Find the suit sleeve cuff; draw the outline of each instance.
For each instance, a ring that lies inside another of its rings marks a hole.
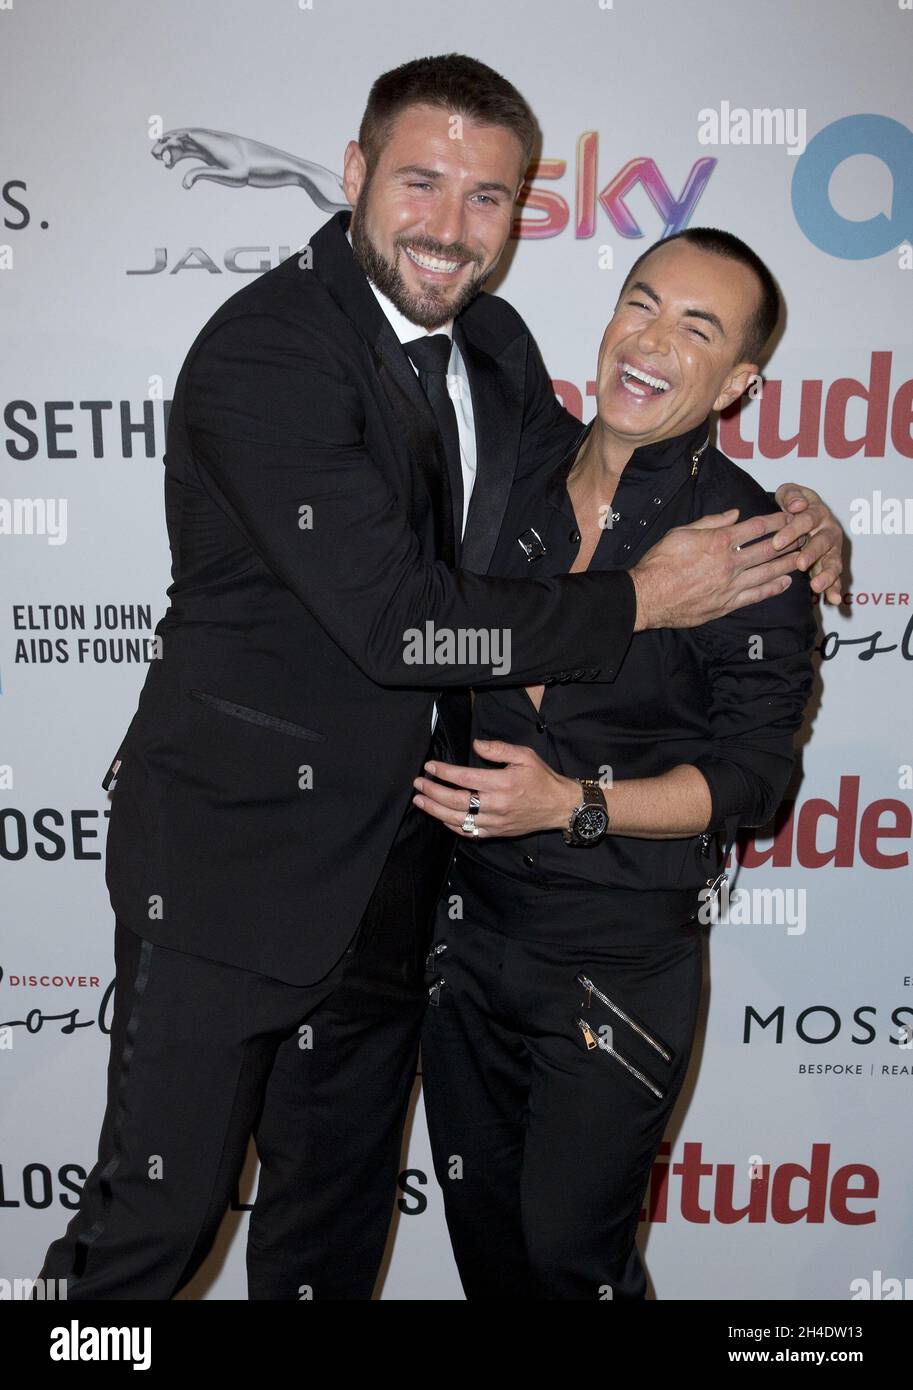
[[[620,670],[629,649],[634,633],[637,609],[636,588],[629,570],[623,569],[616,571],[618,578],[611,617],[611,625],[608,637],[610,648],[605,662],[601,669],[604,676],[614,680]]]

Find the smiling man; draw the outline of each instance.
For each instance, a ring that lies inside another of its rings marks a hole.
[[[768,270],[733,238],[704,228],[669,238],[641,255],[629,272],[616,310],[604,334],[597,366],[597,438],[608,451],[625,454],[631,442],[639,443],[676,433],[679,427],[706,413],[708,388],[716,388],[712,408],[718,412],[740,396],[758,371],[758,363],[778,317],[778,293]],[[715,266],[713,309],[694,287],[706,283],[706,251],[726,259],[724,274]],[[756,307],[746,316],[743,307],[756,301]]]
[[[450,860],[451,834],[410,806],[411,782],[429,753],[434,718],[437,755],[465,756],[469,685],[556,680],[612,683],[637,629],[693,626],[787,589],[796,568],[813,569],[820,590],[836,591],[841,533],[818,498],[767,518],[707,517],[665,539],[636,569],[519,581],[486,576],[513,482],[562,454],[581,426],[559,406],[529,331],[508,303],[478,291],[501,257],[533,147],[536,125],[527,103],[505,79],[470,57],[420,58],[378,78],[345,159],[345,188],[354,213],[336,215],[311,238],[311,255],[291,258],[226,301],[193,343],[174,390],[165,464],[166,508],[173,563],[170,607],[158,627],[163,657],[151,665],[137,711],[112,764],[106,875],[116,916],[116,988],[106,1111],[98,1157],[67,1233],[50,1248],[42,1277],[68,1278],[70,1298],[172,1298],[203,1261],[236,1184],[252,1131],[262,1165],[248,1241],[249,1289],[255,1299],[368,1299],[383,1255],[426,995],[422,979],[433,909]],[[408,633],[427,624],[454,637],[473,630],[510,636],[510,672],[479,659],[419,666],[407,660]]]
[[[702,992],[701,924],[738,827],[769,823],[793,771],[792,742],[810,691],[815,624],[805,575],[782,593],[694,628],[638,632],[614,683],[480,690],[474,701],[475,756],[470,767],[431,760],[416,784],[416,805],[462,839],[439,912],[423,1046],[424,1091],[432,1148],[464,1289],[470,1299],[643,1299],[647,1280],[634,1237],[650,1171],[687,1071]],[[765,264],[737,237],[712,229],[689,229],[652,247],[633,265],[603,337],[597,362],[597,415],[560,461],[516,482],[490,569],[500,575],[579,573],[630,562],[649,571],[656,541],[705,512],[737,507],[744,517],[767,510],[764,489],[708,443],[712,416],[747,390],[778,318],[778,290]],[[522,543],[532,533],[540,542],[534,557]]]
[[[494,269],[504,247],[517,192],[515,151],[505,144],[502,131],[429,106],[406,108],[397,120],[395,136],[383,153],[378,148],[374,128],[369,125],[364,147],[352,141],[345,154],[345,187],[358,190],[350,237],[356,258],[376,289],[394,303],[411,323],[433,331],[452,321],[468,307]],[[422,152],[422,164],[399,163],[413,152]],[[456,231],[462,239],[442,243],[441,232]],[[377,194],[372,200],[371,190],[375,175]],[[455,169],[454,152],[459,152],[459,170]],[[439,235],[427,235],[429,223]]]

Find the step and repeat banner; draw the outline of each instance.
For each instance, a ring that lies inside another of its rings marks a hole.
[[[698,0],[504,0],[429,0],[158,0],[158,4],[0,0],[0,285],[4,363],[0,465],[0,904],[0,1297],[39,1269],[46,1246],[64,1230],[93,1161],[103,1109],[113,978],[113,922],[102,871],[109,801],[100,783],[136,706],[170,579],[162,494],[165,427],[174,381],[191,339],[221,301],[300,247],[343,199],[338,177],[373,77],[411,57],[457,49],[485,60],[518,85],[538,113],[544,140],[496,287],[531,323],[560,396],[583,420],[592,417],[596,350],[628,265],[654,239],[690,225],[726,227],[752,244],[780,278],[789,320],[760,387],[718,426],[720,447],[771,489],[790,478],[814,485],[839,515],[853,545],[840,608],[822,608],[818,676],[796,778],[775,823],[742,839],[728,901],[707,934],[708,1004],[691,1072],[646,1192],[640,1238],[659,1299],[875,1299],[913,1296],[909,1146],[913,1057],[911,914],[913,593],[913,351],[913,4],[903,0]],[[383,1299],[460,1299],[417,1087],[382,1294]],[[258,1181],[252,1153],[212,1256],[182,1298],[243,1299],[245,1226]]]

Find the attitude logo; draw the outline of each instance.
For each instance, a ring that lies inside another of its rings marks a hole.
[[[858,1160],[836,1165],[831,1143],[812,1143],[809,1160],[773,1162],[753,1154],[740,1163],[708,1160],[701,1142],[685,1142],[674,1159],[668,1141],[662,1143],[652,1169],[642,1219],[658,1225],[676,1219],[695,1224],[729,1226],[737,1224],[820,1225],[834,1223],[845,1226],[861,1226],[875,1224],[881,1176],[872,1165]]]

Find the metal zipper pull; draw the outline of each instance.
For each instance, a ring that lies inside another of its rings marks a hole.
[[[425,967],[426,971],[430,971],[434,969],[436,958],[441,954],[447,950],[447,943],[439,943],[428,952],[425,963]]]
[[[707,893],[706,901],[712,904],[719,896],[723,885],[728,883],[728,876],[724,870],[715,879],[706,881]]]
[[[576,1022],[582,1033],[588,1050],[591,1051],[600,1048],[607,1052],[613,1057],[633,1076],[640,1082],[659,1100],[664,1099],[664,1093],[657,1083],[618,1052],[614,1048],[607,1040],[594,1035],[591,1028],[584,1019],[578,1018]]]
[[[429,1004],[434,1007],[438,1007],[440,1003],[440,999],[441,991],[446,982],[442,976],[429,987]]]
[[[576,976],[576,980],[591,994],[595,993],[597,998],[626,1023],[654,1049],[667,1063],[671,1063],[673,1059],[672,1055],[665,1046],[652,1036],[639,1024],[632,1019],[623,1009],[610,999],[598,988],[588,976],[581,972]]]
[[[699,462],[702,454],[709,444],[709,435],[702,445],[692,453],[692,466],[691,477],[695,476],[698,471]]]

